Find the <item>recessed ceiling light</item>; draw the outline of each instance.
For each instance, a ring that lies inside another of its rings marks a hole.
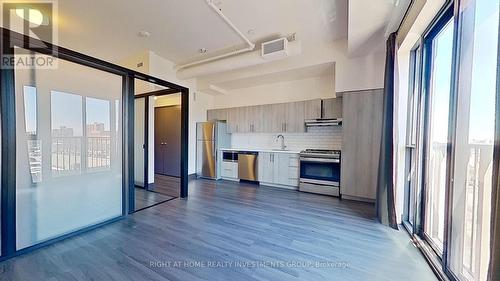
[[[16,15],[21,18],[33,24],[38,26],[43,24],[44,22],[44,16],[40,10],[36,9],[26,8],[27,12],[27,14],[24,8],[17,8],[19,9],[15,9]]]
[[[205,48],[201,48],[197,51],[202,54],[208,53],[206,52],[209,51]]]
[[[145,38],[150,37],[151,34],[147,31],[140,31],[138,34],[139,37],[141,37]]]

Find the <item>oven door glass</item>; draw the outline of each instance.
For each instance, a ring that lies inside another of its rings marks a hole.
[[[307,179],[320,180],[325,181],[340,182],[340,163],[318,162],[301,160],[300,165],[300,178]]]

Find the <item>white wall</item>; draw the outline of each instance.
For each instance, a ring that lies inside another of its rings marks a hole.
[[[348,53],[347,40],[343,39],[335,41],[330,44],[311,45],[303,46],[301,55],[293,56],[280,60],[272,61],[267,63],[205,76],[198,79],[198,88],[210,90],[210,85],[222,85],[226,82],[236,81],[242,79],[253,79],[257,77],[268,75],[273,75],[302,68],[315,66],[327,63],[335,63],[335,79],[333,87],[337,92],[383,88],[384,79],[385,57],[385,50],[364,56],[350,58]]]
[[[189,122],[188,173],[192,174],[196,172],[196,122],[206,121],[206,111],[213,106],[213,96],[209,95],[197,90],[196,81],[195,79],[185,80],[179,80],[176,76],[173,63],[168,60],[161,57],[150,51],[147,50],[120,61],[119,64],[125,67],[139,71],[146,74],[172,82],[185,87],[189,88],[190,92],[189,99]],[[150,171],[152,170],[154,158],[150,156]],[[137,63],[144,62],[142,67],[137,67]]]
[[[220,108],[244,106],[300,101],[318,98],[330,98],[335,97],[335,92],[331,77],[324,76],[326,77],[317,77],[294,81],[281,82],[253,87],[233,90],[229,95],[221,95],[215,96],[213,104],[214,108]]]
[[[342,56],[339,56],[335,63],[335,88],[337,92],[384,88],[385,54],[384,52],[381,53],[376,53],[361,57],[350,58]]]

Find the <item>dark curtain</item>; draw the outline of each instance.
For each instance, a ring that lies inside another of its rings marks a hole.
[[[395,49],[396,33],[392,33],[387,40],[384,86],[382,135],[379,163],[376,208],[377,216],[380,222],[393,228],[398,229],[396,217],[395,204],[395,199],[393,171],[394,166],[393,159],[393,133],[394,129],[393,124],[395,78]]]

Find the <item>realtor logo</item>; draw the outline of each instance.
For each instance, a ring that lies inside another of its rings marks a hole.
[[[57,58],[46,54],[48,49],[53,55],[56,51],[54,45],[57,45],[57,35],[54,21],[56,14],[57,6],[55,1],[11,1],[1,0],[2,27],[13,32],[7,34],[7,38],[2,38],[2,55],[1,68],[8,68],[24,69],[37,68],[48,68],[52,69],[56,68]],[[9,48],[15,48],[14,55],[5,53]],[[43,52],[37,52],[43,49]],[[47,42],[51,44],[43,43]]]

